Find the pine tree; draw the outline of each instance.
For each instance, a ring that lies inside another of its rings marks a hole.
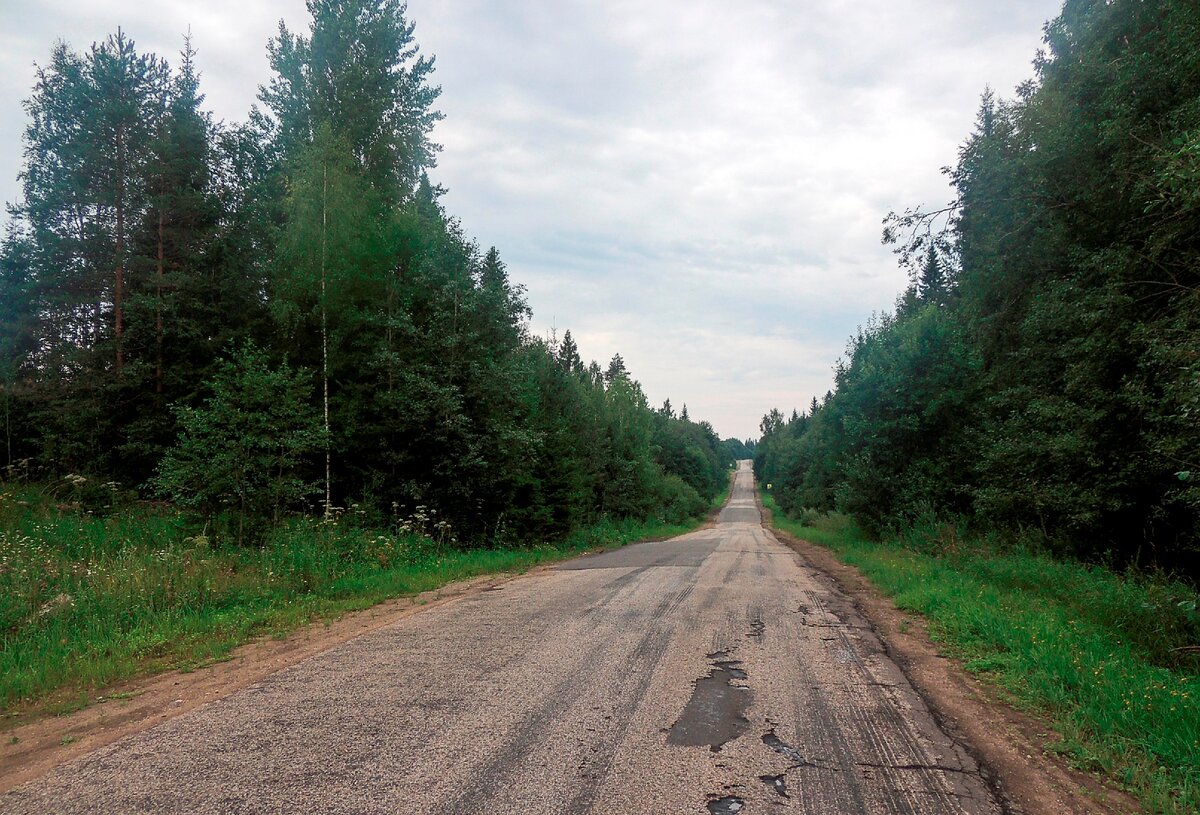
[[[130,297],[136,289],[134,236],[147,208],[146,168],[168,77],[166,65],[155,57],[137,54],[133,43],[120,31],[82,57],[59,43],[46,67],[38,69],[38,81],[26,105],[31,121],[25,132],[26,163],[22,172],[23,200],[14,213],[25,223],[31,246],[30,294],[38,305],[33,331],[37,334],[40,362],[29,383],[38,418],[35,423],[45,440],[43,455],[60,466],[103,472],[113,465],[112,455],[122,444],[139,411],[129,400],[138,387],[138,373],[126,371],[128,362],[142,363],[139,347],[131,346],[128,332],[133,329]]]
[[[161,115],[160,102],[168,74],[165,63],[155,57],[138,55],[131,40],[120,30],[104,43],[92,47],[89,62],[89,107],[87,111],[87,163],[96,183],[97,211],[106,220],[111,211],[111,224],[106,224],[111,243],[113,278],[111,292],[115,370],[120,375],[125,363],[125,351],[127,275],[130,258],[130,228],[146,206],[143,172],[149,157],[146,147],[153,140],[155,125]]]
[[[159,484],[180,505],[210,516],[232,509],[239,531],[276,520],[322,485],[325,514],[344,496],[380,511],[435,507],[463,542],[537,540],[604,517],[681,519],[703,508],[720,476],[721,446],[710,426],[652,410],[618,353],[607,368],[583,362],[569,330],[557,349],[528,336],[529,306],[494,247],[483,253],[441,205],[442,190],[428,175],[438,148],[430,140],[438,89],[430,84],[433,62],[419,54],[400,0],[310,0],[312,33],[298,37],[282,26],[269,48],[275,75],[247,126],[218,125],[205,113],[190,37],[175,75],[156,57],[139,55],[122,32],[81,56],[59,45],[31,97],[23,202],[8,240],[0,248],[0,397],[7,464],[29,451],[72,470],[142,483],[163,455]],[[232,346],[232,362],[218,360]]]

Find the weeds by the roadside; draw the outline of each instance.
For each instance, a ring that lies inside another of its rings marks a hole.
[[[922,614],[929,620],[931,636],[970,670],[1001,686],[1017,703],[1049,715],[1064,737],[1052,747],[1083,768],[1104,772],[1130,789],[1153,811],[1181,815],[1200,811],[1200,679],[1180,649],[1196,644],[1200,623],[1196,616],[1196,593],[1185,585],[1168,580],[1119,575],[1099,567],[1060,561],[1033,552],[1005,551],[982,542],[934,548],[916,539],[881,543],[870,541],[845,516],[808,516],[796,522],[775,511],[773,524],[786,532],[827,547],[860,570],[899,607]],[[927,543],[932,530],[909,532]],[[770,496],[763,497],[768,508],[775,509]]]
[[[258,633],[281,634],[309,621],[363,608],[392,597],[410,595],[481,574],[519,571],[586,551],[683,533],[692,526],[630,521],[605,521],[552,545],[465,550],[443,545],[404,527],[387,531],[360,528],[351,517],[334,522],[296,521],[273,531],[259,548],[221,545],[190,529],[175,514],[154,508],[130,509],[105,518],[39,501],[35,494],[15,496],[9,491],[0,503],[0,711],[41,699],[67,687],[81,692],[64,703],[75,708],[91,689],[147,671],[197,665],[219,658]]]

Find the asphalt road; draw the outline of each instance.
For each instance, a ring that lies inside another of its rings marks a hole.
[[[256,685],[70,762],[0,798],[0,813],[663,813],[1000,813],[972,758],[935,724],[924,704],[846,598],[760,526],[749,469],[742,468],[719,524],[681,537],[581,559],[440,605],[324,652]]]

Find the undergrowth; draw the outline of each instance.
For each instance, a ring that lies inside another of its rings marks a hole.
[[[1047,747],[1068,757],[1077,767],[1104,773],[1136,795],[1150,811],[1173,815],[1200,812],[1200,679],[1192,649],[1200,640],[1196,592],[1186,584],[1161,576],[1119,574],[1097,566],[1056,560],[1038,552],[1003,547],[996,539],[965,540],[948,528],[915,528],[881,542],[871,541],[846,516],[806,514],[800,521],[783,516],[768,494],[763,501],[773,511],[773,525],[788,533],[832,549],[843,561],[856,567],[901,608],[927,617],[931,637],[970,671],[1000,686],[1015,703],[1051,718],[1062,739]]]

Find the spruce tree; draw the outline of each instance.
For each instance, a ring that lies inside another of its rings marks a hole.
[[[618,352],[612,357],[604,374],[604,382],[610,386],[619,380],[630,378],[623,359]]]
[[[564,334],[562,342],[558,348],[557,359],[559,364],[565,372],[578,374],[584,372],[584,366],[580,357],[577,346],[569,329]]]
[[[926,260],[921,269],[917,285],[918,294],[923,301],[929,303],[944,304],[947,293],[947,280],[942,262],[940,258],[935,243],[931,241],[927,251]]]

